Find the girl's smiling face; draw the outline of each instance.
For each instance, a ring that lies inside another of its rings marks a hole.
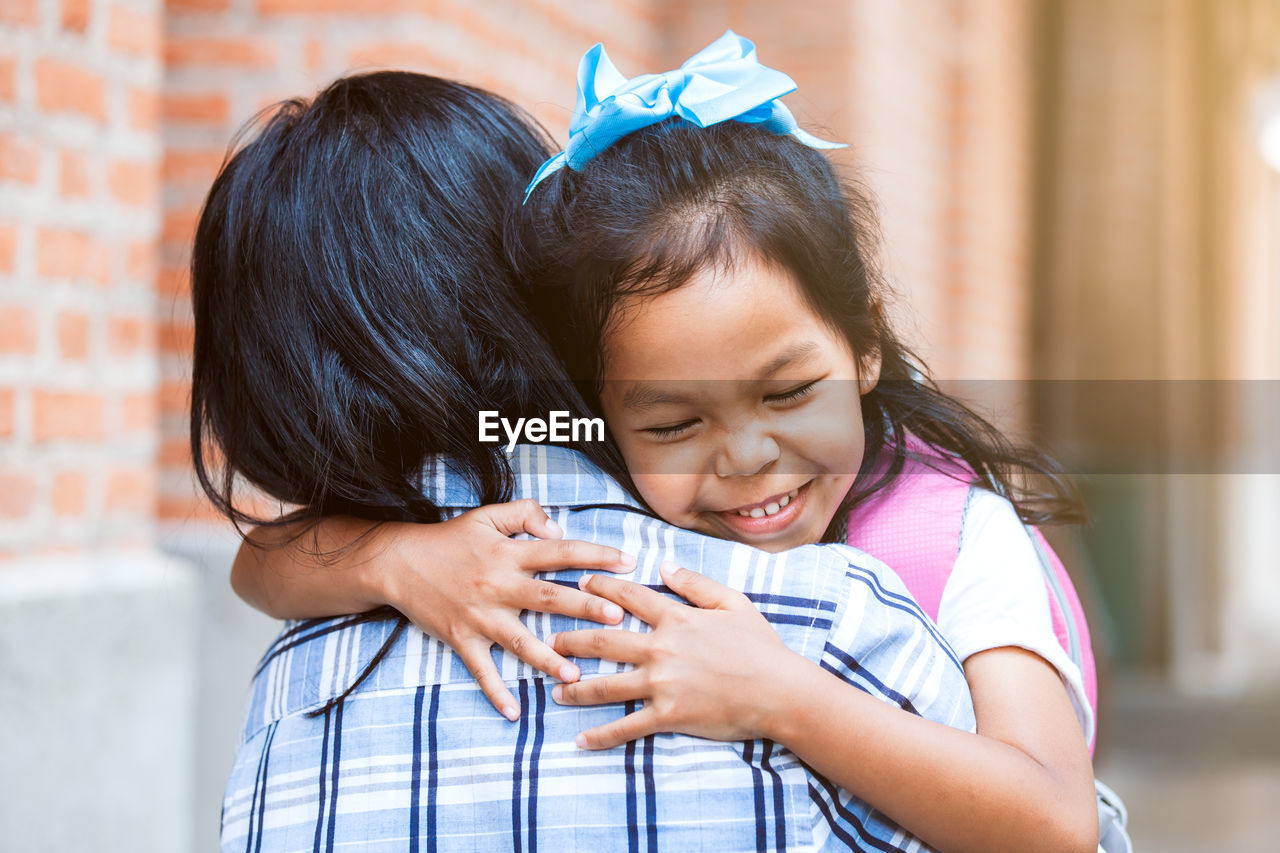
[[[819,541],[854,481],[862,459],[864,438],[859,397],[874,387],[879,371],[878,359],[864,358],[860,366],[845,338],[812,311],[790,273],[753,257],[726,270],[704,269],[679,288],[656,296],[642,295],[623,300],[613,312],[604,339],[604,381],[601,400],[605,416],[639,493],[654,511],[671,524],[775,552]]]

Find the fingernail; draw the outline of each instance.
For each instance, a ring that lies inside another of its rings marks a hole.
[[[562,702],[563,692],[561,685],[554,685],[551,692],[553,700],[557,703]]]
[[[570,682],[575,681],[578,677],[579,673],[576,667],[570,664],[564,664],[559,670],[559,676],[562,682]]]
[[[605,605],[603,609],[603,614],[607,620],[614,621],[618,621],[622,619],[624,614],[622,608],[615,604],[610,603]]]
[[[633,569],[637,564],[637,560],[635,556],[625,553],[621,553],[619,561],[622,565]]]
[[[679,571],[680,567],[675,563],[671,561],[663,561],[659,567],[660,573],[669,574],[673,574]]]
[[[550,648],[554,649],[558,635],[553,634],[546,637],[546,643]]]
[[[575,737],[575,744],[580,748],[585,749],[587,746],[587,742],[584,734],[580,733]]]
[[[550,532],[553,537],[558,538],[563,535],[563,530],[557,523],[552,520],[548,519],[546,525],[548,532]]]
[[[502,714],[510,721],[514,721],[518,719],[519,715],[519,709],[512,705],[506,705],[502,710]]]

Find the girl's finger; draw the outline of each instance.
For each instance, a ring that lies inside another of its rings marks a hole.
[[[586,591],[612,601],[650,625],[656,626],[662,615],[672,609],[685,606],[677,603],[658,592],[644,585],[601,575],[588,575],[579,580],[579,586]]]
[[[574,740],[580,748],[593,750],[606,749],[661,731],[656,714],[651,707],[646,706],[613,722],[582,732]]]
[[[571,706],[608,704],[648,698],[647,677],[637,669],[620,674],[579,680],[572,684],[557,684],[552,689],[553,700],[559,704]]]
[[[670,589],[696,606],[703,609],[720,609],[727,610],[740,609],[743,605],[753,607],[748,599],[740,592],[722,584],[697,572],[682,568],[670,561],[665,561],[658,568],[664,581]]]
[[[636,558],[614,548],[577,540],[539,540],[519,542],[519,563],[522,569],[531,572],[554,571],[573,568],[584,569],[595,569],[623,573],[632,571],[636,564]]]
[[[492,525],[503,536],[511,536],[521,533],[527,533],[541,539],[559,539],[563,534],[559,526],[552,522],[540,505],[532,499],[519,500],[486,506],[474,511],[479,518]]]
[[[503,626],[493,633],[497,634],[497,642],[506,650],[534,668],[554,678],[567,682],[577,681],[580,674],[578,668],[540,640],[521,623],[512,616],[511,625]]]
[[[650,635],[627,630],[585,629],[557,634],[548,639],[555,650],[569,657],[596,658],[625,663],[641,663],[646,659],[650,641]]]
[[[625,616],[624,611],[616,604],[573,588],[550,582],[530,579],[525,586],[518,588],[519,595],[509,601],[511,606],[530,611],[552,613],[604,624],[619,624]]]
[[[459,645],[456,651],[478,684],[483,693],[498,712],[512,722],[519,718],[519,706],[514,696],[507,688],[490,654],[491,643],[478,639]]]

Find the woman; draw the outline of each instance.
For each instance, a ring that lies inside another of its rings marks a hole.
[[[349,524],[331,523],[316,532],[316,552],[356,546],[376,551],[382,522],[435,522],[442,516],[420,487],[422,464],[435,455],[449,456],[487,505],[507,498],[512,475],[501,453],[474,441],[478,411],[499,410],[511,418],[587,409],[517,298],[503,240],[503,216],[547,151],[545,136],[525,114],[499,97],[450,81],[400,71],[340,79],[309,103],[297,99],[283,104],[213,182],[197,232],[192,264],[195,335],[190,441],[198,480],[216,507],[235,522],[261,525],[253,540],[265,545],[296,539],[322,516],[348,516]],[[619,552],[582,543],[511,543],[506,536],[525,528],[546,536],[545,517],[532,505],[484,509],[459,522],[486,525],[494,548],[513,557],[496,565],[499,576],[519,582],[504,607],[450,633],[432,623],[492,690],[504,690],[488,657],[492,642],[521,640],[524,659],[550,651],[521,632],[516,616],[523,608],[598,617],[608,602],[529,580],[529,572],[566,566],[619,568]],[[297,508],[281,519],[254,516],[236,500],[240,479]],[[256,572],[253,549],[246,548],[232,576],[239,592],[273,578]],[[610,444],[569,443],[607,471],[623,469]],[[345,598],[339,607],[317,607],[314,617],[353,612]],[[271,589],[251,602],[271,613]],[[395,612],[380,607],[371,616],[386,618]]]

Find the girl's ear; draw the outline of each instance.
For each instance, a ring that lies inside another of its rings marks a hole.
[[[882,355],[878,339],[872,348],[864,355],[858,359],[859,389],[860,395],[865,395],[875,389],[879,379],[882,365]],[[877,299],[873,299],[868,307],[875,321],[874,326],[878,331],[883,329],[883,303]]]
[[[879,349],[878,348],[859,359],[858,364],[858,382],[860,395],[864,395],[875,389],[879,379],[882,361]]]

